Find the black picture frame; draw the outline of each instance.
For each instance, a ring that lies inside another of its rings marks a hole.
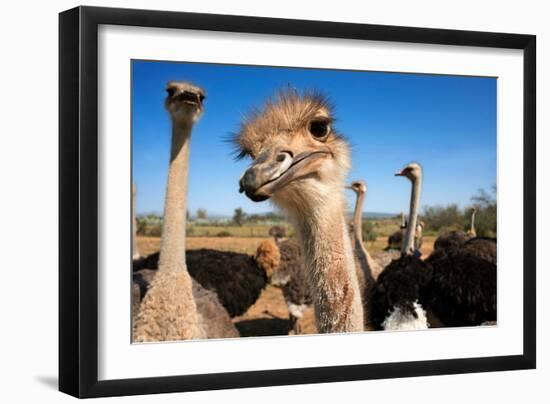
[[[78,7],[59,14],[59,232],[59,391],[81,398],[220,389],[330,382],[523,369],[536,368],[536,90],[536,36],[527,35],[374,25],[159,11],[86,7]],[[305,368],[99,381],[98,376],[98,140],[98,28],[99,24],[169,28],[350,39],[518,49],[523,50],[524,69],[523,112],[524,149],[523,164],[524,195],[523,340],[523,354],[510,356]]]

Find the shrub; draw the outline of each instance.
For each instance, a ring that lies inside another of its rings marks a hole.
[[[478,193],[471,198],[478,210],[476,217],[476,231],[478,236],[491,237],[496,237],[497,233],[497,202],[494,195],[496,195],[496,186],[493,186],[492,191],[493,195],[482,189],[478,190]],[[468,216],[468,227],[469,225],[470,216]]]
[[[222,231],[218,233],[217,232],[217,237],[230,237],[231,235],[232,234],[228,231]]]
[[[460,230],[465,231],[469,230],[471,221],[471,210],[474,205],[477,209],[475,224],[477,235],[484,237],[496,237],[497,231],[497,202],[495,198],[485,190],[481,189],[471,198],[473,205],[461,211],[456,204],[444,206],[439,206],[425,207],[423,212],[422,219],[426,224],[426,230],[430,232],[443,233],[455,230]],[[493,188],[493,193],[496,193],[496,188]]]
[[[375,230],[375,223],[372,222],[368,220],[363,220],[362,223],[362,232],[363,240],[364,242],[375,241],[377,237],[377,234]]]
[[[466,224],[464,214],[455,203],[447,206],[439,206],[425,207],[422,219],[426,225],[426,230],[431,230],[439,232],[443,229],[452,230],[462,230]]]

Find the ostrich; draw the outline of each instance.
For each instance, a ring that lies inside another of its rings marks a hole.
[[[220,302],[231,317],[239,316],[245,313],[257,300],[273,276],[277,278],[280,258],[278,248],[271,239],[261,243],[254,256],[242,253],[205,249],[190,250],[186,251],[187,269],[193,280],[197,282],[203,287],[216,293]],[[145,270],[157,270],[159,263],[159,251],[133,262],[133,273],[138,274]]]
[[[417,224],[414,239],[415,253],[419,255],[420,256],[422,255],[421,250],[421,249],[423,242],[423,232],[425,225],[424,221],[419,220]]]
[[[397,250],[401,250],[402,242],[406,231],[407,223],[403,212],[401,212],[401,220],[400,229],[392,234],[388,238],[388,244],[386,248],[387,251],[393,249]]]
[[[497,242],[495,238],[483,237],[475,237],[469,240],[468,240],[462,245],[462,249],[466,250],[480,258],[495,264],[497,263]]]
[[[302,94],[292,90],[283,91],[273,100],[265,104],[261,111],[254,113],[244,121],[235,141],[240,157],[250,156],[254,161],[240,178],[240,192],[244,192],[252,201],[259,202],[271,198],[274,203],[287,213],[296,228],[304,256],[306,274],[312,290],[317,330],[322,333],[360,331],[364,329],[363,309],[352,249],[345,218],[344,180],[350,165],[349,148],[346,141],[332,127],[332,113],[325,96],[311,93]]]
[[[383,269],[394,259],[399,257],[395,252],[387,250],[370,253],[364,247],[362,236],[362,231],[358,232],[353,229],[358,229],[362,227],[362,217],[363,205],[367,189],[366,184],[362,181],[356,181],[345,188],[353,190],[356,194],[356,199],[352,225],[352,238],[355,246],[363,247],[361,251],[357,250],[356,256],[359,260],[360,268],[359,276],[360,280],[369,279],[371,284],[375,281]],[[366,265],[367,257],[370,263]],[[363,275],[366,270],[369,274]],[[402,218],[404,224],[404,214]],[[402,229],[406,229],[405,224]],[[363,285],[360,286],[365,290]]]
[[[299,322],[307,308],[313,303],[312,298],[312,293],[307,274],[304,268],[304,259],[300,245],[295,239],[283,239],[279,230],[274,228],[280,226],[276,226],[270,230],[269,234],[273,236],[275,240],[267,240],[261,243],[256,254],[269,248],[277,249],[278,260],[276,269],[270,279],[271,284],[282,289],[283,295],[288,308],[289,314],[290,329],[295,334],[301,334],[301,328]],[[263,254],[268,257],[276,255],[274,254]]]
[[[446,326],[473,326],[483,324],[496,324],[497,306],[496,294],[497,284],[497,256],[496,239],[481,237],[467,237],[476,234],[474,223],[477,210],[473,207],[470,228],[464,239],[455,238],[454,243],[447,243],[443,249],[440,243],[426,260],[433,269],[432,278],[425,294],[426,303],[440,322]]]
[[[352,225],[353,233],[353,243],[356,255],[359,261],[360,267],[362,270],[362,276],[365,284],[364,286],[364,290],[370,289],[374,280],[375,275],[380,273],[381,269],[376,261],[372,257],[367,250],[363,242],[362,227],[362,219],[363,205],[367,189],[366,182],[360,181],[355,181],[346,188],[353,190],[356,194],[356,201],[355,205]]]
[[[381,329],[420,329],[429,326],[428,319],[434,324],[441,324],[445,326],[468,326],[494,322],[496,318],[496,264],[480,256],[476,251],[491,244],[491,240],[475,238],[461,245],[436,249],[425,262],[414,255],[414,239],[412,229],[415,225],[421,187],[422,171],[418,164],[412,163],[396,175],[404,175],[412,181],[412,188],[410,221],[402,251],[403,255],[401,259],[394,261],[382,272],[375,285],[371,306],[372,320],[375,327]]]
[[[185,248],[186,202],[190,138],[193,125],[199,118],[203,110],[204,90],[187,82],[169,82],[167,86],[167,96],[165,104],[172,121],[172,132],[171,153],[165,201],[164,221],[159,261],[159,268],[141,303],[134,326],[134,340],[138,342],[161,341],[201,338],[238,337],[238,333],[223,307],[210,298],[208,291],[203,290],[197,291],[187,270]],[[197,306],[207,302],[209,306],[200,311]],[[195,295],[200,295],[201,299],[196,299]]]
[[[434,245],[434,250],[443,250],[447,251],[462,246],[465,242],[469,240],[468,236],[465,232],[461,231],[452,231],[441,235],[435,240]]]
[[[404,237],[406,233],[407,226],[407,222],[404,216],[403,212],[401,212],[401,220],[400,229],[392,234],[388,238],[388,244],[384,251],[397,250],[401,250]],[[426,224],[422,221],[418,221],[416,227],[416,231],[414,236],[415,254],[421,255],[420,249],[421,249],[423,241],[423,230]]]
[[[467,232],[455,230],[441,235],[437,238],[434,244],[434,250],[448,250],[457,248],[463,245],[469,240],[477,236],[475,225],[475,217],[477,212],[477,208],[472,207],[471,211],[471,215],[470,228]]]
[[[460,249],[465,250],[474,255],[491,263],[496,264],[497,256],[497,245],[495,238],[483,237],[478,237],[475,227],[475,219],[477,211],[477,207],[473,207],[471,211],[471,217],[470,228],[467,232],[455,231],[439,236],[434,243],[434,252],[445,251],[448,253],[452,251]]]
[[[394,175],[406,177],[411,183],[411,190],[409,220],[402,246],[400,258],[391,262],[382,272],[378,278],[373,288],[370,312],[370,320],[375,329],[393,330],[414,329],[424,329],[428,327],[428,322],[425,309],[423,305],[423,292],[430,279],[431,273],[431,267],[422,260],[416,252],[415,237],[417,226],[417,219],[422,183],[422,167],[417,163],[411,163]]]
[[[137,221],[135,211],[136,213],[136,207],[135,203],[136,197],[136,189],[135,184],[132,184],[132,257],[133,261],[138,260],[141,258],[138,248],[137,241]]]
[[[475,227],[475,219],[477,211],[477,209],[475,206],[471,208],[471,213],[470,228],[467,232],[467,235],[470,237],[476,237],[477,235],[477,233]]]
[[[444,326],[473,326],[496,321],[496,264],[479,256],[474,252],[464,248],[457,248],[448,250],[439,249],[434,251],[426,261],[432,268],[432,276],[424,296],[425,304]]]
[[[283,241],[286,237],[286,230],[283,226],[275,225],[277,226],[272,226],[269,230],[268,234],[272,237],[273,237],[276,242]]]

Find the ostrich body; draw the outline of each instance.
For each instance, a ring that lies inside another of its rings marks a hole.
[[[256,302],[271,277],[276,276],[279,266],[279,250],[277,246],[269,245],[265,242],[259,246],[254,257],[249,254],[208,249],[186,250],[187,269],[192,278],[203,287],[216,293],[220,302],[231,317],[242,315]],[[133,268],[134,274],[146,269],[155,271],[158,267],[160,254],[157,252],[133,262]],[[274,244],[270,239],[269,243]]]
[[[466,250],[471,254],[488,261],[496,265],[497,257],[497,243],[495,238],[483,237],[477,237],[477,233],[475,227],[475,219],[477,212],[477,207],[472,207],[470,228],[467,232],[457,231],[453,231],[438,237],[434,244],[434,252],[446,251],[448,253],[457,250]]]
[[[434,250],[445,250],[449,251],[449,250],[457,248],[463,245],[466,241],[470,240],[468,236],[465,232],[461,231],[452,231],[447,233],[446,233],[439,236],[434,243]]]
[[[478,257],[495,264],[497,263],[497,242],[495,238],[481,237],[476,237],[466,241],[462,246],[463,249],[470,252]]]
[[[392,234],[388,238],[388,244],[384,251],[395,250],[401,250],[404,239],[405,239],[408,225],[403,213],[401,213],[401,220],[400,229]],[[416,225],[416,229],[414,239],[415,254],[422,255],[420,251],[423,243],[423,230],[425,226],[424,221],[419,221]]]
[[[473,326],[496,321],[496,310],[497,306],[496,293],[496,264],[482,258],[465,247],[447,250],[435,250],[427,260],[432,269],[432,277],[425,293],[425,303],[444,326]]]
[[[410,180],[412,185],[410,203],[409,221],[402,246],[401,257],[393,261],[382,271],[373,288],[371,306],[371,321],[375,329],[395,330],[412,329],[424,329],[428,327],[428,323],[425,309],[422,305],[424,291],[430,279],[432,269],[416,255],[415,236],[417,225],[417,217],[419,206],[422,182],[422,167],[416,163],[411,163],[395,175],[403,176]]]
[[[270,234],[274,236],[274,240],[267,240],[261,243],[258,248],[257,255],[268,247],[277,249],[279,260],[278,260],[276,269],[270,279],[270,284],[282,289],[283,295],[289,311],[289,315],[290,327],[294,334],[300,334],[301,330],[298,320],[303,317],[304,312],[313,302],[312,292],[304,265],[304,259],[300,245],[295,239],[282,239],[279,231],[270,231]]]
[[[476,237],[477,235],[475,227],[475,218],[477,210],[474,206],[471,211],[470,228],[467,232],[457,230],[446,233],[439,236],[436,240],[434,244],[434,250],[442,249],[443,250],[450,251],[451,249],[455,249],[462,246],[469,240]]]
[[[249,117],[243,124],[235,140],[242,156],[250,156],[254,161],[240,178],[240,189],[251,199],[258,202],[271,198],[274,203],[287,212],[297,231],[304,255],[306,273],[312,289],[317,328],[321,333],[359,331],[364,329],[363,310],[352,250],[345,219],[344,179],[350,165],[348,144],[332,128],[332,113],[325,98],[316,94],[299,94],[295,91],[280,92],[275,100],[267,103],[261,111]]]
[[[388,244],[386,250],[396,249],[400,251],[401,249],[407,226],[407,223],[403,212],[401,212],[401,220],[400,229],[389,236],[388,237]]]
[[[205,312],[209,317],[200,316],[193,290],[193,283],[186,266],[185,243],[186,207],[190,137],[193,126],[203,111],[204,90],[185,82],[170,82],[167,87],[168,96],[166,100],[166,107],[172,119],[172,136],[170,161],[165,201],[163,230],[161,242],[158,270],[141,304],[134,326],[134,340],[139,342],[202,338],[217,336],[236,337],[238,334],[226,312],[215,305]]]
[[[442,238],[447,242],[443,244],[439,237],[433,252],[427,260],[433,269],[433,275],[426,293],[427,304],[442,323],[447,326],[471,326],[483,324],[495,324],[497,316],[497,300],[496,296],[497,284],[497,250],[496,239],[480,237],[475,237],[475,215],[477,211],[474,207],[472,213],[470,230],[466,233],[456,233],[454,239]]]

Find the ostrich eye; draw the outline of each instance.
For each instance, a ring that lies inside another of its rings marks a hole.
[[[172,87],[170,87],[166,89],[167,93],[169,97],[173,97],[175,93],[175,89]]]
[[[318,120],[314,120],[310,123],[309,130],[309,131],[313,137],[319,140],[324,140],[329,133],[330,131],[330,123],[328,120],[324,119],[320,119]]]
[[[201,104],[206,98],[206,96],[202,94],[200,94],[199,97]]]

